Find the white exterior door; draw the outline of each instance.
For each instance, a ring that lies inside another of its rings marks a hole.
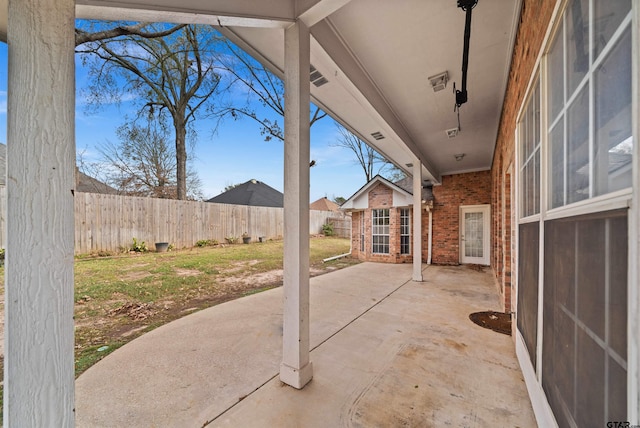
[[[490,257],[490,205],[476,205],[474,206],[460,206],[460,247],[461,263],[466,264],[472,264],[489,265]]]

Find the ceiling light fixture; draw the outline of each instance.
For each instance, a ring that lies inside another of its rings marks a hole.
[[[448,72],[446,71],[430,77],[428,77],[428,79],[432,88],[434,92],[437,92],[442,90],[445,89],[448,81]]]
[[[455,154],[454,156],[457,162],[458,161],[462,161],[466,154],[465,153],[461,153],[459,154]]]
[[[457,128],[453,128],[445,131],[449,139],[454,138],[458,135],[459,129]]]

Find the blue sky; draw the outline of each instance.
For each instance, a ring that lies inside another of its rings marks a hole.
[[[202,193],[206,199],[220,194],[227,185],[241,183],[251,179],[257,179],[283,192],[283,143],[275,140],[266,142],[260,134],[259,126],[248,119],[235,121],[228,119],[213,134],[214,121],[197,121],[198,137],[193,165],[202,181]],[[311,157],[317,164],[311,169],[310,202],[325,196],[331,199],[338,196],[347,198],[365,184],[365,177],[360,166],[356,164],[354,154],[346,149],[332,146],[339,134],[334,121],[327,116],[311,128]],[[107,141],[117,143],[115,129],[124,123],[124,116],[135,111],[129,103],[123,102],[118,106],[114,105],[106,106],[96,113],[89,115],[78,101],[76,107],[76,153],[82,153],[85,161],[97,160],[99,155],[95,145]],[[0,42],[0,142],[6,143],[7,75],[7,45]],[[76,80],[77,92],[84,86],[85,71],[76,60]]]

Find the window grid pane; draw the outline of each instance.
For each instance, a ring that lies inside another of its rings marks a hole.
[[[593,157],[594,167],[594,196],[600,195],[629,187],[632,183],[632,151],[633,147],[631,103],[632,86],[631,69],[631,31],[626,31],[625,35],[596,70],[594,77],[594,87],[596,99],[595,108],[595,140]]]
[[[360,219],[360,251],[363,252],[365,251],[365,212],[361,212]]]
[[[539,213],[540,205],[539,199],[540,195],[540,177],[539,173],[540,155],[540,96],[539,83],[537,82],[532,95],[528,103],[522,120],[519,124],[520,148],[522,163],[520,173],[521,217],[531,216]]]
[[[372,252],[375,254],[389,254],[389,226],[390,222],[389,213],[389,209],[372,209]]]
[[[634,145],[631,128],[631,96],[632,90],[630,9],[632,3],[628,0],[571,0],[563,18],[563,22],[547,55],[547,65],[549,110],[549,163],[550,169],[548,186],[550,207],[555,208],[630,187],[631,183],[631,152]],[[619,30],[624,23],[624,31]]]
[[[400,218],[400,254],[410,254],[410,245],[411,237],[410,232],[411,228],[410,217],[410,213],[409,209],[401,209]]]
[[[585,86],[577,97],[569,107],[568,114],[569,119],[567,132],[568,136],[567,159],[567,203],[572,203],[589,198],[589,105],[589,98],[588,87]]]

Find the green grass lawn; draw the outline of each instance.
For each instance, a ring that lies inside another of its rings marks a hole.
[[[128,253],[109,257],[80,256],[75,259],[75,356],[77,376],[111,352],[142,334],[166,323],[204,308],[230,300],[282,285],[283,241],[268,241],[260,243],[208,246],[163,253]],[[323,259],[346,253],[350,247],[348,238],[317,237],[310,240],[310,271],[312,276],[356,264],[357,260],[347,257],[325,263]],[[4,295],[4,267],[0,267],[0,292]],[[0,387],[0,418],[1,422],[2,391]]]
[[[223,302],[278,286],[282,283],[283,241],[268,241],[260,243],[208,246],[163,253],[129,253],[106,257],[78,256],[75,263],[75,352],[77,376],[108,354],[136,337],[159,326],[198,310]],[[349,252],[349,240],[330,237],[311,238],[310,253],[311,274],[316,275],[358,263],[349,257],[323,263],[323,259]],[[0,291],[4,292],[4,276],[2,275]]]

